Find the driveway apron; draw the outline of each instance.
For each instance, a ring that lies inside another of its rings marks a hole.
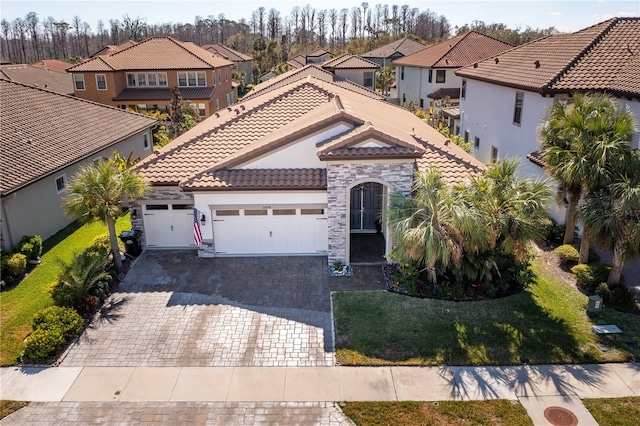
[[[62,362],[62,366],[327,366],[335,364],[330,307],[330,291],[342,289],[383,289],[379,267],[361,270],[358,278],[328,278],[327,258],[322,256],[276,257],[255,257],[198,259],[194,251],[148,251],[135,261],[125,278],[82,336],[68,351]]]

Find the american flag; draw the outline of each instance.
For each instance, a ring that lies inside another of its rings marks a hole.
[[[194,231],[194,241],[195,245],[199,247],[200,246],[202,245],[202,235],[200,226],[199,215],[200,215],[198,210],[194,208],[194,225],[193,223]]]

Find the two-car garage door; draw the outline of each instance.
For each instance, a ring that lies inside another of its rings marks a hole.
[[[311,206],[221,206],[212,208],[215,250],[217,254],[276,254],[299,253],[326,253],[328,248],[326,207]]]

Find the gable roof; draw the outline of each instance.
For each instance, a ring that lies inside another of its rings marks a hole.
[[[233,62],[240,62],[253,60],[252,57],[242,53],[220,43],[215,43],[211,44],[207,44],[200,46],[204,49]]]
[[[323,69],[318,66],[320,64],[310,64],[300,68],[291,70],[261,83],[254,87],[254,89],[244,96],[243,99],[249,99],[266,91],[281,87],[295,81],[311,76],[320,80],[333,83],[345,88],[375,99],[385,100],[386,97],[344,78],[337,76],[329,71]]]
[[[103,55],[110,54],[117,52],[133,45],[137,44],[137,42],[133,40],[128,40],[118,45],[107,45],[95,53],[89,56],[94,57],[99,55]]]
[[[218,112],[138,164],[137,168],[155,185],[179,185],[189,190],[238,189],[257,188],[237,182],[247,182],[247,176],[266,172],[241,172],[233,168],[337,123],[350,123],[350,129],[330,140],[320,143],[316,150],[319,158],[418,158],[427,153],[437,162],[444,175],[456,179],[483,169],[484,165],[453,144],[447,143],[444,136],[404,109],[311,76],[307,76],[245,100],[234,106]],[[324,176],[316,170],[295,174],[292,169],[282,169],[276,174],[290,185],[294,176],[306,180],[297,184],[296,188],[317,187],[317,178]],[[357,142],[371,137],[382,142],[384,147],[358,148]],[[235,185],[224,179],[235,180]]]
[[[604,91],[623,96],[640,98],[640,18],[613,18],[571,34],[554,34],[514,48],[472,66],[455,71],[461,76],[544,93],[550,93],[593,90]]]
[[[0,119],[3,165],[0,172],[0,192],[5,195],[96,153],[146,129],[154,127],[157,123],[155,119],[96,103],[11,81],[0,79],[0,97],[2,101],[2,112]]]
[[[13,64],[9,65],[0,65],[0,76],[13,81],[44,88],[58,93],[69,94],[73,94],[74,90],[72,76],[63,72],[54,71],[24,64]]]
[[[322,68],[329,69],[377,69],[381,67],[378,64],[360,57],[348,53],[344,53],[334,58],[328,60],[321,64]]]
[[[506,50],[514,46],[475,31],[469,31],[445,41],[426,48],[410,55],[393,61],[394,64],[399,65],[432,68],[459,68],[493,56]]]
[[[405,37],[365,53],[359,56],[366,58],[386,58],[390,57],[396,53],[399,53],[403,56],[407,56],[429,47],[414,40]]]
[[[330,52],[324,49],[320,48],[306,55],[307,58],[312,57],[319,57],[327,54],[331,54]]]
[[[30,65],[37,68],[41,68],[62,73],[66,72],[66,69],[70,68],[73,64],[63,61],[55,59],[50,59],[46,60],[41,60]]]
[[[207,69],[231,65],[231,62],[212,53],[190,42],[183,42],[170,37],[152,37],[115,52],[97,56],[72,67],[66,71],[71,72],[80,72],[130,70],[188,69]]]
[[[306,61],[306,57],[303,55],[297,55],[290,60],[286,63],[295,69],[297,69],[305,66],[307,62]]]

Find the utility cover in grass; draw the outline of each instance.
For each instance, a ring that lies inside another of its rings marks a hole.
[[[623,332],[615,325],[593,325],[592,328],[596,334],[620,334]]]

